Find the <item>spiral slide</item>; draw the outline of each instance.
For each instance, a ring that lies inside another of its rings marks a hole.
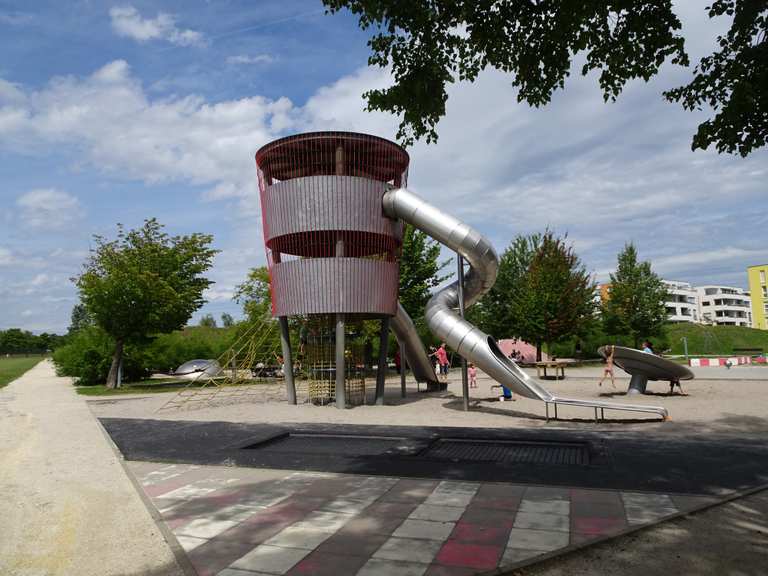
[[[457,281],[436,293],[427,304],[425,315],[429,329],[440,339],[503,386],[522,396],[555,405],[570,405],[605,410],[616,410],[657,414],[664,419],[669,415],[664,407],[614,403],[602,401],[574,399],[556,396],[547,390],[541,382],[525,373],[516,363],[505,356],[494,339],[461,317],[457,311],[459,305]],[[463,256],[471,266],[464,278],[464,306],[469,307],[492,287],[497,275],[498,257],[489,240],[472,228],[438,209],[405,188],[389,190],[383,197],[383,212],[390,218],[403,220],[421,230],[440,243]],[[432,366],[407,314],[401,307],[393,322],[393,328],[400,341],[405,346],[407,358],[417,379],[431,381],[436,380]]]

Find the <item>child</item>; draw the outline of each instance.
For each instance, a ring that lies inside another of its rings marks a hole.
[[[470,388],[478,388],[477,379],[477,370],[474,364],[470,363],[468,368],[469,384]]]
[[[604,369],[603,375],[599,382],[599,386],[601,387],[603,382],[607,376],[610,376],[612,387],[615,388],[614,374],[613,365],[614,352],[615,348],[612,344],[607,347],[608,355],[606,358],[606,365]]]

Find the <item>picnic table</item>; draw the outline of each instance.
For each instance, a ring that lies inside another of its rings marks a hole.
[[[548,361],[544,361],[536,362],[537,378],[542,379],[542,371],[543,373],[543,380],[551,377],[555,379],[565,379],[565,367],[573,363],[572,361],[566,360],[550,360]],[[554,376],[548,375],[547,370],[550,369],[554,369]]]

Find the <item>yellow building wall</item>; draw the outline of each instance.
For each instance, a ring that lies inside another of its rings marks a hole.
[[[752,266],[747,269],[749,288],[751,300],[753,326],[759,329],[768,330],[768,321],[766,307],[768,304],[768,264],[764,265]]]

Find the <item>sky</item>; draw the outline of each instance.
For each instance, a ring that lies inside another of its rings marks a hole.
[[[0,329],[18,327],[36,332],[65,332],[78,295],[71,279],[79,273],[96,236],[115,237],[117,222],[131,228],[155,216],[170,234],[209,233],[220,251],[208,276],[216,282],[206,293],[207,304],[189,320],[194,325],[203,314],[243,316],[232,294],[249,269],[265,263],[254,155],[258,148],[278,137],[314,130],[353,130],[394,139],[399,121],[395,116],[364,112],[363,91],[392,83],[388,70],[368,67],[367,37],[351,14],[325,15],[320,0],[252,1],[16,2],[0,1]],[[691,136],[707,112],[692,113],[662,99],[662,91],[688,82],[693,70],[667,64],[651,82],[631,82],[616,103],[604,103],[594,75],[573,74],[547,107],[536,109],[517,102],[510,76],[488,69],[472,84],[452,84],[438,144],[412,146],[409,188],[488,235],[500,253],[515,236],[549,229],[567,235],[595,280],[606,281],[624,244],[632,241],[661,277],[699,284],[723,284],[746,288],[746,266],[768,262],[768,151],[762,149],[745,158],[708,151],[690,151]],[[704,1],[681,2],[677,8],[692,63],[712,50],[728,21],[707,19]]]

